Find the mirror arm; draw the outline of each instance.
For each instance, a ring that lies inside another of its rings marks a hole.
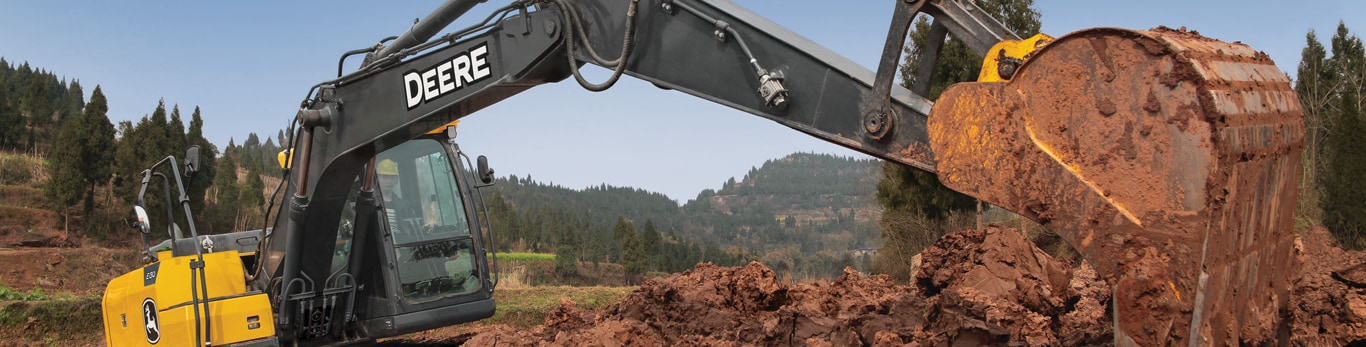
[[[154,172],[151,174],[160,178],[163,189],[163,192],[165,204],[165,210],[167,221],[168,234],[174,241],[183,238],[183,235],[175,228],[174,209],[173,205],[174,200],[171,200],[171,194],[169,184],[169,178],[165,175],[159,172]]]

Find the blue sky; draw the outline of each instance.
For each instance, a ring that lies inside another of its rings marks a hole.
[[[289,122],[309,86],[334,76],[341,52],[370,45],[382,37],[399,34],[440,3],[436,1],[279,1],[153,2],[69,1],[0,1],[0,56],[13,63],[26,62],[70,78],[79,78],[88,94],[98,83],[110,100],[110,116],[115,122],[149,115],[160,99],[180,105],[186,118],[196,105],[204,111],[206,136],[221,147],[232,137],[240,141],[250,132],[272,136]],[[604,183],[662,192],[681,203],[768,160],[799,151],[862,157],[867,156],[812,138],[766,120],[675,92],[661,90],[626,77],[614,89],[599,93],[588,92],[571,82],[541,86],[466,118],[460,128],[461,147],[470,153],[488,155],[499,175],[515,174],[576,189]],[[1144,29],[1162,25],[1188,28],[1221,40],[1240,41],[1269,54],[1282,70],[1294,74],[1307,31],[1315,30],[1323,41],[1330,37],[1341,19],[1356,34],[1366,29],[1366,2],[1345,0],[1271,1],[1181,1],[1177,0],[1121,1],[1036,0],[1045,32],[1057,36],[1083,28],[1103,26]],[[739,4],[873,70],[891,16],[892,0],[816,1],[738,0]],[[502,3],[496,0],[480,5],[452,27],[465,27]]]

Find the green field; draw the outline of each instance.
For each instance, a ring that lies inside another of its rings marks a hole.
[[[546,261],[553,262],[555,259],[555,254],[539,253],[504,252],[500,252],[495,255],[499,261]]]

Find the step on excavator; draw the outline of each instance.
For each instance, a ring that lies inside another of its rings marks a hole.
[[[968,0],[897,0],[877,70],[872,72],[726,0],[521,0],[502,6],[474,25],[435,36],[483,0],[449,0],[402,34],[342,55],[337,77],[311,87],[291,124],[283,206],[267,208],[270,222],[260,230],[199,236],[181,179],[196,172],[197,150],[186,153],[184,173],[173,156],[144,171],[135,226],[145,234],[164,227],[170,240],[146,248],[146,265],[110,282],[103,301],[104,331],[109,346],[161,345],[316,346],[360,343],[490,317],[498,264],[481,192],[494,178],[483,156],[473,160],[456,145],[456,121],[532,87],[571,78],[590,91],[606,90],[624,75],[740,110],[841,146],[938,175],[944,185],[1042,224],[1072,244],[1113,287],[1112,323],[1117,346],[1263,344],[1287,337],[1288,280],[1295,272],[1293,218],[1304,128],[1300,103],[1287,78],[1266,55],[1243,44],[1220,41],[1182,30],[1086,29],[1059,37],[1019,38]],[[951,34],[985,58],[979,81],[952,85],[933,101],[924,83],[905,90],[893,83],[907,30],[918,14],[932,17],[931,40],[915,76],[931,76],[942,41]],[[159,180],[169,207],[164,215],[150,214],[141,206],[148,185]],[[578,70],[587,63],[613,71],[604,83],[589,82]],[[360,67],[343,75],[343,62],[362,55]],[[171,200],[172,183],[181,192]]]

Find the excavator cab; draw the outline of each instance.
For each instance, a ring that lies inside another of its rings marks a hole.
[[[489,265],[491,240],[484,220],[478,217],[483,204],[478,188],[491,186],[492,172],[481,155],[477,171],[453,140],[454,130],[432,132],[377,152],[353,180],[339,214],[335,239],[330,245],[329,277],[320,282],[305,276],[294,278],[286,288],[277,280],[270,287],[282,291],[284,319],[291,319],[297,341],[357,341],[418,331],[490,317],[494,311],[492,296],[496,273]],[[322,247],[308,246],[303,253],[303,259],[318,259]]]
[[[483,248],[476,244],[471,221],[472,211],[466,211],[468,198],[462,193],[455,168],[464,166],[448,159],[453,157],[437,139],[419,139],[404,143],[377,155],[375,174],[381,209],[379,228],[385,230],[386,261],[394,263],[396,281],[390,281],[395,293],[407,303],[424,303],[475,292],[488,286],[484,282],[489,276],[483,252],[475,251]]]

